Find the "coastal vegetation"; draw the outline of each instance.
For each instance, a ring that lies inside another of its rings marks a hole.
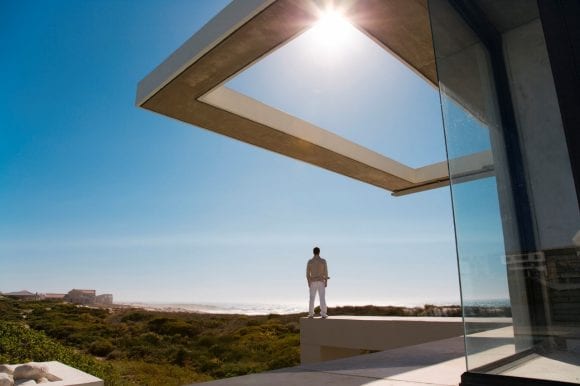
[[[0,301],[0,363],[20,363],[28,361],[42,361],[57,360],[107,380],[106,385],[179,385],[259,372],[299,364],[299,315],[283,315],[255,316],[157,312],[134,309],[110,309],[81,307],[70,304],[51,301],[21,301],[4,298]]]
[[[104,379],[107,385],[179,385],[266,371],[299,365],[299,318],[306,314],[253,316],[151,311],[134,308],[92,308],[48,300],[36,301],[24,301],[0,297],[0,363],[15,363],[57,360]],[[414,308],[365,306],[332,308],[328,311],[334,315],[461,316],[460,306],[427,306]]]
[[[106,379],[108,384],[114,385],[118,385],[122,384],[118,376],[110,364],[96,360],[92,356],[83,354],[71,348],[65,346],[54,340],[49,338],[44,333],[27,328],[23,324],[3,321],[0,324],[0,364],[7,363],[25,363],[33,360],[38,361],[59,361],[101,378]]]

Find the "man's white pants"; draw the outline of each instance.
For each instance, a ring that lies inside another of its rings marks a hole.
[[[314,316],[314,303],[317,291],[320,299],[321,316],[327,316],[327,308],[325,298],[325,283],[321,281],[312,281],[309,288],[310,293],[309,304],[309,316]]]

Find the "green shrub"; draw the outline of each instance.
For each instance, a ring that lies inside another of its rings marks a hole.
[[[121,319],[122,322],[139,322],[148,320],[152,318],[152,314],[138,311],[134,312],[131,312],[123,316]]]
[[[183,320],[170,318],[157,318],[147,322],[150,329],[160,335],[179,335],[191,337],[198,336],[200,329],[187,322]]]
[[[178,386],[191,383],[207,381],[214,379],[210,376],[205,374],[198,374],[195,370],[178,366],[167,364],[162,364],[146,363],[139,361],[117,361],[113,363],[115,368],[122,376],[125,385],[169,386]]]
[[[151,332],[147,332],[147,333],[141,335],[140,338],[142,341],[148,344],[155,345],[159,344],[162,340],[162,337],[155,333]]]
[[[110,341],[102,339],[100,339],[90,344],[89,348],[89,352],[94,355],[100,357],[105,357],[109,355],[114,349],[113,345]]]

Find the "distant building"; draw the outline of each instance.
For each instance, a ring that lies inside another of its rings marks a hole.
[[[71,302],[71,303],[87,305],[95,304],[96,296],[96,290],[77,289],[73,289],[65,295],[64,300]]]
[[[60,300],[64,300],[66,296],[66,294],[52,293],[46,293],[45,295],[44,293],[44,298],[47,299]]]
[[[113,295],[111,294],[102,294],[97,296],[96,295],[95,302],[96,304],[103,305],[112,305],[113,303]]]
[[[39,297],[38,293],[33,293],[29,291],[25,290],[15,292],[5,293],[2,295],[7,296],[13,298],[24,300],[37,300]]]

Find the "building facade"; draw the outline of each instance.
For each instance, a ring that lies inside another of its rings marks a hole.
[[[493,156],[493,174],[489,176],[466,176],[455,170],[463,170],[460,159],[449,158],[450,181],[454,210],[459,271],[464,305],[475,301],[490,290],[490,281],[508,288],[513,324],[513,340],[507,345],[493,344],[494,350],[488,348],[490,343],[472,338],[469,333],[474,331],[470,319],[479,315],[465,315],[467,372],[463,376],[463,385],[513,384],[517,378],[509,379],[508,375],[529,379],[517,381],[532,385],[544,379],[555,383],[579,383],[580,333],[580,247],[579,182],[580,122],[577,108],[580,104],[580,32],[580,3],[573,1],[460,1],[430,0],[429,7],[448,154],[469,152],[475,129],[468,121],[473,120],[487,131],[487,147]],[[481,212],[491,213],[499,220],[493,231],[487,234],[485,242],[501,246],[500,255],[486,257],[481,246]]]
[[[80,289],[73,289],[68,292],[64,299],[65,300],[72,303],[84,305],[90,305],[95,304],[96,300],[96,290]]]
[[[44,294],[44,296],[45,299],[56,300],[64,300],[67,294],[61,293],[48,293]]]
[[[97,295],[95,298],[95,304],[102,305],[112,305],[113,303],[113,295],[111,294],[100,294],[102,295]]]

